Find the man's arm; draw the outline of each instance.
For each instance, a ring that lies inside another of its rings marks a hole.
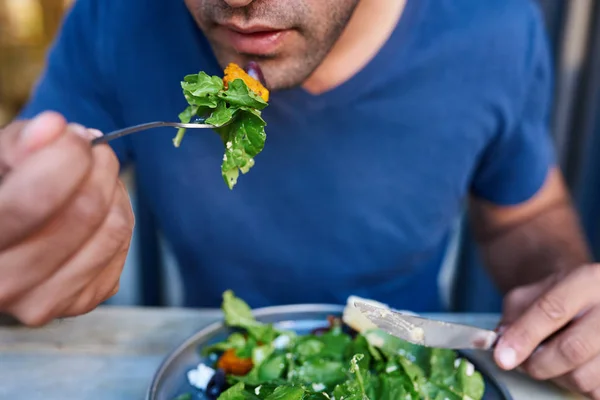
[[[486,263],[496,281],[506,294],[504,299],[502,320],[499,330],[501,334],[494,352],[497,363],[504,369],[512,369],[519,365],[536,380],[550,380],[571,391],[581,393],[592,399],[600,399],[600,338],[598,331],[600,324],[600,264],[589,264],[590,256],[576,215],[559,171],[553,167],[539,191],[527,201],[515,206],[499,206],[480,199],[472,199],[471,211],[475,233],[482,246]]]
[[[586,265],[590,257],[576,216],[556,164],[547,124],[551,95],[551,66],[541,16],[536,12],[530,14],[526,40],[513,40],[515,55],[525,56],[511,58],[504,67],[519,66],[520,85],[510,87],[514,93],[508,97],[516,101],[521,98],[524,102],[499,115],[504,117],[497,135],[482,153],[471,183],[471,212],[473,228],[482,247],[486,263],[496,281],[505,293],[499,340],[494,351],[495,360],[502,369],[512,369],[520,365],[536,380],[552,380],[565,388],[600,400],[600,298],[600,265]],[[533,2],[512,3],[526,6]]]
[[[516,287],[536,282],[556,272],[567,272],[590,261],[590,254],[575,211],[559,170],[555,166],[550,171],[544,184],[537,194],[527,201],[518,205],[510,206],[500,206],[473,196],[470,203],[470,217],[476,238],[481,245],[484,261],[492,276],[503,292],[507,292]]]

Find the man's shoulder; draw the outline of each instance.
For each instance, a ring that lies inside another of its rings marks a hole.
[[[530,62],[532,57],[540,56],[539,52],[545,48],[547,39],[544,18],[538,4],[535,0],[492,0],[480,1],[474,0],[466,1],[462,0],[463,3],[468,3],[468,9],[465,15],[465,23],[473,25],[473,39],[478,41],[481,47],[493,57],[510,57],[515,66],[525,66]]]
[[[533,70],[540,65],[544,65],[545,70],[549,65],[548,40],[543,14],[535,0],[448,0],[442,1],[430,0],[423,16],[419,37],[415,45],[415,52],[424,51],[444,57],[444,63],[448,66],[453,65],[459,74],[463,73],[473,78],[480,77],[483,82],[488,81],[497,82],[511,90],[523,86],[524,81],[530,79]]]
[[[447,10],[451,10],[455,17],[463,20],[468,25],[472,25],[482,27],[486,26],[491,29],[500,27],[505,28],[509,27],[520,28],[516,33],[523,33],[522,29],[530,28],[533,26],[543,24],[543,16],[537,0],[487,0],[483,1],[475,0],[450,0],[445,2]]]

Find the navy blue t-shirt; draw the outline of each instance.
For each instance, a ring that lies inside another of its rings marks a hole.
[[[527,200],[539,190],[554,159],[547,127],[551,80],[547,43],[540,14],[529,0],[408,0],[405,12],[388,42],[362,71],[340,86],[321,95],[313,95],[300,88],[273,93],[265,113],[267,141],[252,170],[230,192],[219,173],[224,148],[218,136],[210,131],[190,131],[179,149],[172,147],[173,129],[161,129],[123,138],[113,145],[122,163],[134,163],[139,177],[139,194],[145,197],[181,267],[187,306],[219,306],[222,292],[230,287],[254,306],[306,302],[343,303],[350,294],[374,298],[397,307],[423,312],[441,310],[437,278],[454,222],[460,214],[469,194],[499,205],[513,205]],[[204,70],[211,74],[223,74],[208,45],[181,0],[77,0],[49,57],[48,67],[22,115],[29,118],[46,109],[62,112],[69,120],[107,131],[148,121],[175,120],[186,105],[179,83],[184,75]]]

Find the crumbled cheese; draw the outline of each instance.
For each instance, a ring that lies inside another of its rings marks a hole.
[[[386,370],[386,373],[396,372],[394,371],[398,370],[398,366],[394,365],[390,365],[388,367],[387,365],[385,372]]]
[[[226,144],[227,149],[231,149],[232,147],[232,142],[230,141],[229,140]]]
[[[454,367],[457,368],[459,367],[461,362],[461,358],[456,358],[454,362]]]
[[[193,386],[201,390],[206,390],[207,386],[214,375],[216,371],[202,363],[201,363],[194,369],[188,371],[187,376],[189,383]]]
[[[473,364],[469,362],[467,362],[465,373],[467,376],[471,376],[474,374],[475,370],[475,368]]]
[[[290,345],[291,340],[290,336],[284,334],[277,337],[273,342],[273,346],[278,350],[285,349]]]
[[[254,390],[256,395],[258,396],[260,395],[260,391],[262,387],[262,385],[259,386],[254,389],[256,390]]]
[[[313,383],[312,386],[313,391],[317,392],[321,392],[326,389],[326,386],[322,383]]]

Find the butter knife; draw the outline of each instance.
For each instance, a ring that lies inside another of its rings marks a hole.
[[[405,314],[391,309],[355,300],[354,306],[378,328],[389,334],[414,344],[423,346],[459,350],[469,350],[473,349],[484,350],[492,350],[499,336],[496,332],[471,326],[429,319],[417,316]]]

